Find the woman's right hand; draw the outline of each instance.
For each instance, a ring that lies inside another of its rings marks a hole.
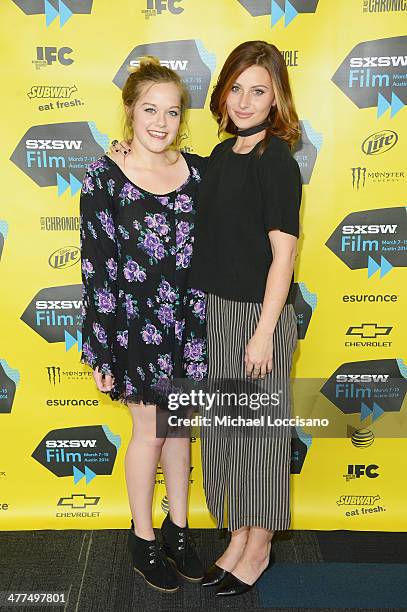
[[[109,392],[113,388],[114,382],[114,377],[108,373],[104,375],[100,372],[97,366],[93,372],[93,376],[97,387],[99,391],[104,392]]]
[[[115,153],[121,153],[124,157],[129,153],[131,152],[130,143],[125,141],[121,141],[120,144],[117,140],[113,140],[111,143],[108,153],[112,154]]]

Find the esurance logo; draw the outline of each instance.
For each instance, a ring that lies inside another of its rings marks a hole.
[[[390,107],[390,117],[395,116],[407,103],[406,77],[407,63],[407,36],[396,37],[363,42],[355,46],[342,63],[332,78],[332,80],[359,109],[377,107],[377,117],[381,117]]]
[[[315,131],[308,120],[300,121],[301,136],[294,149],[293,154],[299,165],[303,184],[309,184],[315,165],[317,157],[321,149],[323,141],[322,134]]]
[[[27,15],[37,15],[41,14],[45,15],[47,27],[59,17],[60,27],[62,28],[72,16],[74,14],[90,14],[92,10],[93,0],[11,0]]]
[[[298,339],[304,339],[307,332],[310,321],[317,304],[317,295],[310,292],[304,283],[293,283],[290,292],[288,300],[293,305],[297,318]]]
[[[260,16],[271,15],[271,27],[275,26],[284,16],[284,27],[287,27],[299,14],[310,13],[315,13],[318,5],[319,0],[270,0],[244,0],[237,0],[253,17]]]
[[[60,196],[70,187],[72,196],[76,194],[80,189],[87,165],[101,156],[108,147],[109,143],[108,137],[100,133],[94,122],[70,122],[32,126],[24,135],[9,159],[40,187],[58,186],[58,196]]]
[[[367,268],[369,279],[380,270],[380,278],[384,277],[394,267],[407,267],[407,251],[401,247],[407,243],[407,214],[405,206],[390,208],[378,209],[355,212],[347,215],[334,231],[325,244],[328,248],[352,270]]]
[[[20,376],[19,371],[10,367],[5,359],[0,359],[0,413],[11,413],[12,408],[17,387],[20,381]]]
[[[383,359],[344,363],[337,369],[319,391],[336,406],[343,414],[351,414],[360,413],[360,422],[364,421],[370,416],[373,423],[386,412],[399,412],[403,403],[407,388],[407,368],[402,359]]]
[[[44,437],[33,452],[32,457],[57,477],[73,476],[75,485],[85,477],[86,485],[97,476],[104,475],[111,475],[121,443],[121,437],[113,433],[107,425],[96,425],[52,430]]]
[[[113,79],[113,83],[122,89],[128,76],[128,67],[139,67],[139,57],[147,55],[152,55],[159,58],[161,64],[168,67],[177,72],[189,91],[190,97],[190,108],[203,108],[205,103],[212,76],[216,66],[216,58],[215,54],[208,52],[200,40],[178,40],[180,41],[159,42],[136,46],[127,57]]]
[[[82,299],[82,284],[74,285],[53,287],[41,289],[34,297],[22,315],[20,319],[49,343],[64,342],[67,352],[77,343],[79,352],[82,348],[82,337],[80,329],[81,323]]]
[[[361,146],[363,152],[367,155],[379,155],[384,153],[390,150],[397,144],[398,140],[398,135],[395,131],[389,130],[384,130],[370,135],[364,140]]]

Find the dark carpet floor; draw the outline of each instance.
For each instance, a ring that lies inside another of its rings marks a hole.
[[[277,534],[273,541],[276,565],[267,572],[258,587],[237,598],[219,601],[210,589],[203,589],[197,584],[183,582],[181,589],[173,594],[162,594],[146,586],[142,578],[132,569],[126,547],[127,532],[118,530],[71,531],[0,532],[0,592],[49,591],[66,593],[67,602],[65,606],[35,606],[37,610],[73,612],[124,612],[131,611],[194,612],[219,610],[257,612],[266,610],[308,612],[315,610],[407,610],[407,606],[392,606],[391,602],[407,602],[407,534],[400,533],[292,531]],[[218,557],[227,544],[227,533],[214,530],[193,530],[192,533],[203,561],[207,566]],[[367,607],[359,607],[367,598],[355,597],[356,606],[339,607],[353,597],[339,597],[338,585],[346,584],[351,595],[353,580],[363,580],[367,574],[375,584],[379,602],[376,606],[373,588]],[[406,579],[396,589],[402,591],[388,597],[389,606],[383,604],[383,594],[386,588],[399,584],[404,568]],[[323,605],[312,604],[305,607],[298,607],[302,602],[315,601],[321,584],[324,592]],[[309,575],[314,582],[311,590],[302,585],[300,591],[301,575]],[[34,606],[23,606],[20,610],[33,610]],[[7,606],[0,609],[7,611],[15,608]],[[382,562],[382,573],[376,566]],[[367,566],[370,562],[372,571]]]

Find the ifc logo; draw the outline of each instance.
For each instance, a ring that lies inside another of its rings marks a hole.
[[[80,258],[80,248],[73,246],[66,246],[68,247],[61,248],[53,252],[49,257],[48,262],[51,267],[55,269],[64,269],[72,266],[79,262]]]

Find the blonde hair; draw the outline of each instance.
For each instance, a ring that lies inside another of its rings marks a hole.
[[[264,67],[268,72],[270,76],[276,100],[276,106],[271,107],[268,119],[270,124],[266,131],[266,136],[258,151],[259,156],[263,153],[272,135],[276,135],[293,147],[300,136],[300,126],[298,116],[295,109],[286,65],[282,55],[276,46],[263,41],[248,41],[241,44],[231,52],[222,68],[211,97],[210,108],[219,125],[218,134],[225,132],[232,134],[237,134],[238,130],[228,115],[226,105],[226,99],[237,77],[245,70],[251,66],[256,65]]]
[[[189,102],[189,95],[185,86],[176,72],[169,68],[160,64],[160,60],[156,57],[152,56],[144,56],[139,58],[139,67],[131,70],[122,90],[122,100],[125,108],[124,133],[124,139],[127,141],[132,140],[134,135],[132,122],[132,118],[135,105],[144,91],[144,86],[149,84],[170,83],[174,83],[178,88],[180,92],[181,103],[180,114],[180,125],[174,145],[178,148],[182,130],[186,128],[186,112]]]

